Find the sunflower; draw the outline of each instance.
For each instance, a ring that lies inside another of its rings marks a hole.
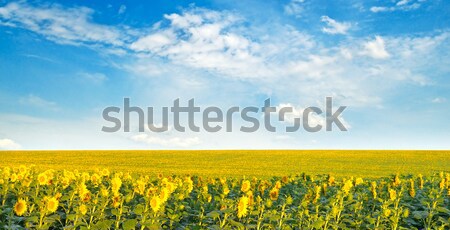
[[[139,179],[136,184],[134,191],[139,194],[142,195],[144,195],[145,190],[146,186],[146,182],[140,179]]]
[[[19,179],[17,174],[16,173],[12,173],[14,174],[11,174],[10,178],[11,182],[15,182]]]
[[[108,197],[109,196],[109,192],[106,188],[102,188],[100,191],[101,196],[104,197]]]
[[[176,187],[175,183],[169,182],[167,182],[166,187],[169,191],[171,193],[175,191]]]
[[[184,181],[185,182],[186,190],[187,193],[191,193],[193,189],[193,182],[191,178],[192,177],[186,177]]]
[[[248,207],[248,198],[245,196],[244,196],[240,198],[238,205],[238,215],[237,213],[238,218],[241,218],[246,216],[248,211],[247,209]]]
[[[374,180],[372,183],[371,181],[371,191],[374,199],[378,198],[377,197],[377,184]]]
[[[359,185],[364,183],[364,180],[361,178],[356,178],[355,182],[355,186]]]
[[[47,175],[45,173],[41,173],[38,175],[38,179],[37,177],[39,185],[46,185],[48,180]]]
[[[225,186],[223,190],[223,194],[226,195],[228,195],[230,191],[231,190],[227,187],[229,186]]]
[[[94,173],[93,175],[92,173],[90,180],[92,181],[94,185],[98,185],[100,181],[101,178],[99,177],[101,176],[96,173]]]
[[[122,184],[122,182],[120,178],[118,177],[114,177],[111,181],[111,188],[114,194],[118,193],[119,190]]]
[[[48,212],[51,213],[55,212],[57,210],[59,203],[59,201],[54,197],[52,197],[47,199],[47,203],[46,207]]]
[[[24,165],[20,165],[19,168],[20,173],[24,174],[25,173],[27,172],[27,167]]]
[[[276,201],[278,199],[279,191],[275,186],[270,192],[270,199],[274,201]]]
[[[353,186],[353,184],[351,180],[347,180],[347,182],[346,180],[342,188],[342,189],[346,195],[348,194]]]
[[[80,204],[79,210],[82,215],[85,215],[87,212],[87,206],[83,204],[81,206]]]
[[[389,189],[389,196],[392,201],[393,201],[397,198],[397,194],[395,190],[391,189]]]
[[[101,176],[108,177],[110,175],[110,171],[108,169],[104,168],[101,172]]]
[[[277,189],[280,189],[282,186],[280,181],[277,181],[275,185],[276,190]]]
[[[393,185],[395,186],[399,186],[401,183],[401,181],[398,174],[396,174],[394,178]]]
[[[170,193],[168,189],[167,188],[163,188],[160,193],[159,197],[161,201],[161,202],[165,202],[167,201],[169,197],[169,193]]]
[[[161,200],[156,196],[154,196],[150,201],[150,205],[153,211],[156,212],[160,209],[161,204]]]
[[[15,212],[17,216],[22,216],[27,210],[27,204],[25,200],[21,199],[19,199],[14,206],[14,212]]]
[[[120,207],[119,206],[121,201],[120,196],[116,195],[114,195],[113,199],[112,197],[113,203],[114,204],[112,204],[114,208]]]
[[[246,180],[245,180],[242,182],[241,191],[245,193],[246,192],[250,190],[250,181]]]
[[[329,176],[328,181],[328,183],[330,186],[334,184],[335,182],[335,177],[333,176]]]
[[[252,191],[248,191],[247,193],[248,199],[248,204],[249,206],[253,206],[254,200],[254,196]]]

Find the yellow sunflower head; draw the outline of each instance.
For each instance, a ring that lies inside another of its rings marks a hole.
[[[241,191],[245,193],[246,192],[250,190],[250,181],[246,180],[245,180],[242,182]]]
[[[37,177],[39,185],[46,185],[48,180],[47,175],[45,173],[41,173],[38,175],[38,179]]]
[[[168,200],[170,193],[168,189],[167,188],[163,188],[160,193],[159,197],[162,202],[166,202]]]
[[[278,198],[279,194],[279,190],[275,187],[270,191],[270,199],[274,201],[276,201]]]
[[[160,209],[161,203],[161,199],[160,201],[159,197],[155,196],[150,200],[150,205],[153,211],[156,212]]]
[[[21,199],[19,199],[14,206],[14,212],[15,212],[17,216],[21,216],[24,215],[27,210],[27,204],[25,200]]]
[[[79,206],[79,210],[82,215],[85,215],[87,212],[87,206],[84,204],[83,204]]]
[[[50,213],[52,213],[56,211],[58,207],[59,203],[59,201],[54,197],[50,197],[52,198],[48,198],[46,204],[47,211]]]
[[[247,215],[248,199],[246,196],[244,196],[240,198],[238,205],[238,218],[245,217]]]

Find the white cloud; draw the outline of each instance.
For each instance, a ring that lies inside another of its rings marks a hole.
[[[98,24],[91,22],[94,11],[92,9],[84,7],[64,8],[62,6],[55,4],[42,5],[38,7],[33,6],[24,2],[12,2],[0,8],[0,22],[5,23],[30,30],[42,35],[56,42],[63,43],[75,44],[92,43],[109,44],[116,46],[121,46],[126,38],[124,32],[114,27]]]
[[[46,100],[38,96],[31,94],[27,95],[29,96],[22,97],[19,99],[19,103],[30,106],[47,109],[50,110],[59,110],[59,108],[57,104],[55,102]]]
[[[140,38],[136,41],[130,45],[130,48],[137,51],[153,51],[158,52],[162,51],[162,49],[176,41],[177,38],[173,31],[163,31],[160,33],[158,33],[145,36]]]
[[[375,40],[369,41],[364,44],[364,49],[365,47],[364,53],[369,56],[376,59],[384,59],[389,57],[390,56],[385,47],[385,42],[383,38],[379,36],[377,36],[376,35]]]
[[[437,97],[433,99],[432,98],[431,102],[437,104],[443,103],[447,101],[446,98],[441,97]]]
[[[370,9],[371,12],[375,13],[384,12],[403,11],[408,11],[415,10],[421,7],[421,3],[425,2],[422,0],[416,0],[418,1],[410,0],[398,0],[394,5],[390,6],[372,6]]]
[[[0,139],[0,149],[17,149],[21,148],[21,146],[12,140],[10,139]]]
[[[303,122],[303,114],[305,110],[306,109],[298,106],[294,106],[293,104],[289,103],[282,103],[275,107],[279,112],[281,108],[288,107],[293,108],[293,111],[285,114],[285,118],[284,123],[294,124],[296,118],[300,118],[300,122]],[[313,127],[317,125],[321,125],[324,129],[326,125],[326,120],[324,116],[325,115],[325,111],[324,110],[322,114],[310,113],[308,118],[309,118],[308,124]],[[338,117],[346,129],[350,129],[351,128],[350,124],[346,121],[342,115]]]
[[[101,73],[93,73],[81,72],[83,73],[79,73],[79,76],[88,81],[95,84],[100,84],[107,80],[108,79],[105,74]]]
[[[371,11],[375,13],[382,12],[390,11],[392,9],[387,7],[374,6],[370,8],[370,12]]]
[[[147,134],[139,134],[134,136],[130,138],[134,141],[152,145],[158,145],[166,147],[181,147],[185,148],[200,144],[201,142],[199,138],[197,137],[181,138],[179,137],[163,138],[155,136],[151,136]]]
[[[304,8],[302,4],[305,1],[303,0],[291,0],[289,3],[284,6],[284,10],[285,14],[289,15],[293,15],[296,17],[300,17],[304,10]]]
[[[49,62],[53,63],[57,63],[59,62],[53,59],[38,55],[32,54],[23,54],[23,56],[30,58],[32,58],[40,60]]]
[[[125,13],[126,9],[126,6],[122,4],[123,5],[120,5],[118,12],[119,15]]]
[[[293,106],[291,103],[283,103],[276,106],[277,111],[285,107],[289,107],[293,109],[293,111],[289,113],[286,113],[284,118],[286,123],[293,124],[295,123],[295,118],[300,118],[301,123],[303,119],[303,114],[305,109],[303,108]],[[312,112],[309,116],[309,125],[311,126],[322,125],[322,127],[325,127],[325,117],[324,119],[323,115],[320,115],[313,113]]]
[[[321,19],[321,21],[326,23],[327,27],[323,27],[322,30],[324,33],[333,34],[346,34],[347,32],[351,27],[351,23],[347,22],[338,22],[335,20],[327,16],[322,16]]]
[[[174,63],[194,68],[204,69],[228,76],[233,77],[241,77],[248,78],[257,77],[267,72],[262,59],[258,54],[259,48],[258,43],[253,42],[248,38],[234,31],[239,25],[240,18],[231,13],[214,11],[203,9],[193,9],[179,14],[175,14],[165,15],[165,22],[169,22],[169,26],[162,28],[158,28],[151,33],[137,40],[130,45],[131,50],[155,54],[161,57],[170,59]]]
[[[428,66],[435,66],[439,69],[445,69],[442,64],[441,53],[449,45],[448,32],[441,32],[431,36],[405,35],[394,37],[350,37],[340,44],[325,44],[311,35],[292,26],[273,23],[262,25],[253,25],[235,12],[211,10],[191,7],[178,13],[169,14],[149,28],[134,29],[126,26],[109,26],[98,24],[92,21],[93,10],[81,7],[75,8],[66,8],[56,5],[34,7],[23,2],[9,4],[0,9],[0,21],[7,22],[46,35],[49,39],[62,41],[67,40],[88,45],[94,43],[107,44],[117,47],[120,51],[111,53],[124,55],[123,62],[114,62],[114,66],[139,76],[164,77],[171,86],[178,84],[202,82],[198,88],[206,91],[213,89],[204,88],[209,84],[222,85],[226,83],[236,86],[236,78],[259,93],[276,96],[300,105],[305,105],[331,95],[347,105],[356,106],[378,106],[383,100],[382,96],[384,92],[407,82],[419,85],[426,85],[432,82]],[[348,25],[325,16],[322,18],[328,25],[326,31],[330,33],[346,33],[349,29]],[[53,25],[64,25],[68,33],[57,33],[49,29]],[[108,30],[107,34],[115,34],[113,40],[97,35],[97,26],[101,35],[103,30]],[[95,36],[84,37],[85,30],[94,31]],[[80,16],[74,23],[67,15]],[[102,75],[95,75],[91,78],[103,81]],[[173,89],[160,90],[166,92],[180,92]],[[75,29],[78,21],[83,29]],[[303,103],[290,99],[301,98]],[[294,3],[302,4],[301,0]]]
[[[410,0],[409,0],[401,0],[395,4],[398,6],[406,5],[409,1],[410,3]]]
[[[349,38],[346,43],[333,46],[326,46],[316,41],[313,37],[290,26],[270,25],[254,28],[250,25],[244,27],[239,20],[225,22],[227,27],[221,27],[220,21],[206,22],[204,14],[221,15],[226,18],[227,12],[211,12],[203,8],[201,13],[193,15],[196,11],[187,11],[171,18],[177,19],[173,22],[158,23],[157,29],[145,37],[159,35],[176,34],[175,38],[160,45],[153,46],[158,43],[139,44],[139,38],[133,47],[144,54],[137,65],[130,65],[129,69],[142,73],[147,72],[151,75],[163,76],[168,74],[177,76],[181,73],[195,75],[207,73],[207,76],[221,78],[221,81],[238,77],[250,83],[254,89],[283,98],[288,97],[302,98],[303,105],[329,95],[333,96],[352,106],[379,106],[382,101],[382,92],[397,86],[403,82],[409,82],[419,85],[428,85],[430,77],[422,70],[427,68],[421,61],[431,53],[436,52],[439,45],[448,44],[448,37],[443,33],[427,37],[407,36],[393,37]],[[212,40],[219,41],[231,34],[244,40],[242,47],[247,50],[247,58],[238,59],[229,54],[225,46],[216,46]],[[194,31],[209,26],[217,29],[195,34],[180,32],[176,28],[188,26]],[[273,31],[262,35],[254,31],[267,31]],[[215,62],[215,57],[223,57],[220,62]],[[159,58],[170,62],[158,62]],[[160,24],[169,24],[166,28]],[[201,55],[204,59],[196,59]],[[434,60],[437,64],[440,60]]]

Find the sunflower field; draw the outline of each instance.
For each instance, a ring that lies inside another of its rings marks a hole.
[[[146,175],[123,172],[113,172],[106,169],[82,172],[75,170],[52,170],[40,171],[31,166],[23,166],[13,168],[5,167],[0,170],[0,228],[13,229],[262,229],[450,229],[450,174],[442,172],[432,176],[412,175],[398,175],[375,179],[353,178],[336,178],[330,175],[313,176],[302,174],[267,179],[226,177],[216,178],[207,178],[189,175]]]

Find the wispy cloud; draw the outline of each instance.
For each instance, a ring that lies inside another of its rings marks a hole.
[[[363,53],[373,58],[378,59],[384,59],[389,57],[390,55],[387,51],[385,46],[385,42],[383,38],[379,36],[376,36],[374,40],[368,41],[364,44],[364,49]]]
[[[321,21],[325,23],[327,26],[322,28],[322,30],[324,33],[333,34],[346,34],[347,32],[351,27],[352,26],[351,23],[347,22],[338,22],[335,20],[327,16],[322,16],[321,19]]]
[[[121,4],[123,5],[120,5],[118,12],[119,15],[125,13],[126,9],[127,9],[125,5]]]
[[[406,11],[415,10],[421,7],[422,3],[426,1],[423,0],[400,0],[396,2],[394,2],[394,5],[382,6],[372,6],[369,10],[375,13],[385,12],[402,11]]]
[[[18,102],[24,105],[31,106],[48,110],[51,110],[56,111],[60,109],[58,105],[55,102],[46,100],[38,96],[31,94],[27,95],[29,96],[21,97]]]
[[[437,97],[435,98],[434,98],[430,101],[433,103],[438,104],[443,103],[447,101],[447,99],[443,97]]]
[[[353,106],[378,106],[382,101],[383,92],[404,82],[409,82],[419,85],[427,85],[430,78],[425,70],[431,65],[442,68],[439,64],[441,55],[439,46],[446,47],[450,45],[448,33],[444,31],[431,36],[405,35],[395,37],[389,36],[366,36],[345,38],[343,43],[323,43],[312,34],[290,25],[271,24],[263,25],[254,25],[236,12],[211,10],[197,7],[190,7],[178,13],[165,14],[161,20],[149,28],[134,28],[123,26],[104,25],[93,22],[92,18],[93,10],[85,7],[67,8],[57,5],[33,6],[23,3],[11,3],[0,9],[0,16],[2,20],[44,35],[53,40],[66,40],[88,45],[95,44],[106,44],[120,48],[127,60],[113,65],[134,74],[149,76],[171,76],[201,75],[221,81],[229,79],[239,79],[246,82],[255,90],[282,98],[289,97],[301,98],[304,103],[313,102],[320,98],[331,95]],[[324,15],[321,20],[326,24],[322,32],[333,34],[347,34],[353,24],[349,22],[341,22]],[[107,78],[103,75],[94,73],[83,76],[96,82],[102,82]],[[422,60],[430,57],[434,57],[425,66]],[[173,81],[179,81],[187,77],[174,78]],[[54,30],[53,27],[61,27],[65,30]],[[300,0],[291,3],[303,4]],[[69,16],[78,20],[69,20]]]
[[[151,53],[170,60],[174,63],[191,67],[205,69],[229,76],[250,78],[255,76],[255,68],[249,68],[250,65],[259,67],[256,74],[260,76],[267,72],[267,69],[261,65],[263,61],[259,55],[259,45],[241,34],[237,33],[241,21],[239,17],[231,13],[214,11],[198,8],[184,11],[182,14],[172,14],[164,16],[164,22],[168,22],[169,26],[155,29],[152,33],[140,38],[129,46],[135,51]]]
[[[139,134],[134,136],[130,138],[134,141],[143,143],[151,145],[157,145],[167,147],[181,147],[185,148],[190,147],[197,145],[201,143],[200,139],[197,137],[180,138],[180,137],[163,138],[146,134]]]
[[[291,0],[289,3],[284,6],[284,10],[285,14],[289,15],[293,15],[296,17],[301,17],[302,13],[304,12],[304,8],[302,4],[303,4],[304,0]]]
[[[32,58],[40,60],[49,62],[53,63],[57,63],[59,62],[53,59],[38,55],[32,54],[23,54],[23,56],[30,58]]]
[[[0,19],[2,23],[6,23],[13,26],[28,29],[44,36],[56,42],[63,43],[75,44],[92,43],[109,44],[117,46],[121,46],[126,39],[126,35],[121,31],[113,27],[99,24],[92,22],[92,14],[95,12],[89,8],[83,7],[65,8],[57,4],[49,4],[36,6],[23,2],[12,2],[0,8]]]
[[[96,84],[100,84],[107,80],[109,80],[108,79],[105,74],[101,73],[92,73],[82,72],[78,75],[89,82]]]
[[[286,113],[284,116],[284,122],[290,124],[295,124],[296,120],[294,120],[300,118],[299,122],[302,122],[304,110],[306,109],[299,106],[294,106],[293,104],[289,103],[282,103],[275,107],[279,112],[281,108],[283,108],[287,107],[292,108],[292,112]],[[323,127],[327,126],[326,125],[326,120],[323,114],[310,113],[308,118],[309,118],[308,124],[312,127],[313,127],[317,125],[321,125]],[[349,123],[347,122],[343,116],[339,116],[340,121],[341,121],[346,129],[350,129],[351,127]]]

